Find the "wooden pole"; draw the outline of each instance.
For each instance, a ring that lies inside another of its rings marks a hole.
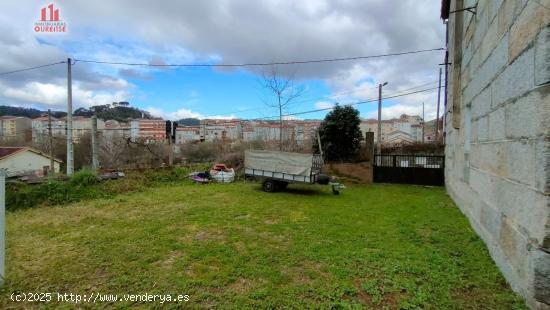
[[[5,224],[5,179],[6,175],[4,169],[0,169],[0,286],[3,286],[5,282]]]
[[[97,118],[94,114],[91,119],[92,123],[91,143],[92,151],[92,167],[93,171],[97,171],[99,169],[98,152],[98,144],[97,123]]]
[[[50,164],[49,175],[51,175],[55,174],[55,166],[53,154],[53,141],[52,126],[51,109],[48,109],[48,128],[49,146],[49,150]]]
[[[68,65],[67,70],[67,96],[68,94],[67,101],[67,135],[66,133],[67,141],[67,147],[66,172],[68,176],[72,175],[74,171],[73,141],[73,132],[72,115],[73,111],[72,106],[72,71],[71,67],[72,63],[71,57],[66,60]]]
[[[440,66],[439,71],[439,77],[438,90],[438,94],[436,114],[436,120],[434,136],[435,136],[435,141],[438,142],[439,140],[439,113],[440,107],[441,87],[442,69]]]

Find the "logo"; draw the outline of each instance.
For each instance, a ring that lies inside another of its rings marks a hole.
[[[67,29],[66,23],[60,19],[59,9],[54,7],[54,4],[50,4],[46,7],[41,8],[40,13],[40,20],[34,23],[34,31],[37,33],[65,33]]]

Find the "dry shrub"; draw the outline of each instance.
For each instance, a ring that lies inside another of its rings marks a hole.
[[[444,155],[444,144],[440,143],[425,143],[417,142],[413,143],[394,145],[382,145],[382,154],[393,155],[399,155],[403,154],[410,155]]]

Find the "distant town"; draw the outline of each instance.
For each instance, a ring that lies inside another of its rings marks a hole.
[[[177,122],[168,121],[161,118],[132,118],[124,121],[111,119],[105,120],[98,118],[97,123],[98,135],[108,138],[126,138],[162,142],[167,140],[168,133],[172,131],[172,141],[177,144],[220,140],[249,142],[256,141],[275,141],[279,139],[281,129],[283,138],[288,141],[292,141],[299,145],[310,141],[321,124],[321,120],[285,120],[282,129],[278,121],[268,120],[222,119],[189,119],[197,125],[183,125]],[[35,118],[31,118],[23,116],[0,116],[0,136],[3,141],[31,142],[40,143],[46,140],[49,134],[49,124],[51,120],[51,134],[55,137],[66,137],[66,117],[54,118],[45,114]],[[398,118],[381,121],[381,139],[383,144],[403,144],[417,142],[431,142],[435,140],[434,121],[424,123],[421,116],[403,114]],[[73,116],[73,140],[78,141],[92,130],[92,118],[83,116]],[[378,123],[377,119],[361,119],[360,128],[364,136],[366,132],[374,132],[375,141],[377,141]]]

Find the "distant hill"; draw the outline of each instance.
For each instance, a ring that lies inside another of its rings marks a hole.
[[[200,120],[195,118],[185,118],[177,121],[178,125],[183,126],[196,126],[200,125]]]
[[[3,104],[0,108],[0,116],[8,115],[13,116],[22,116],[31,118],[35,118],[40,116],[43,114],[47,113],[47,111],[43,111],[36,109],[32,108],[28,108],[8,106],[3,106]],[[61,117],[66,116],[66,112],[58,111],[52,111],[52,117]]]
[[[77,109],[74,113],[75,116],[81,116],[90,117],[95,114],[98,118],[105,120],[110,120],[125,121],[129,118],[144,118],[148,119],[152,118],[149,112],[133,107],[132,108],[128,102],[115,102],[111,104],[93,106],[88,109],[82,108]]]

